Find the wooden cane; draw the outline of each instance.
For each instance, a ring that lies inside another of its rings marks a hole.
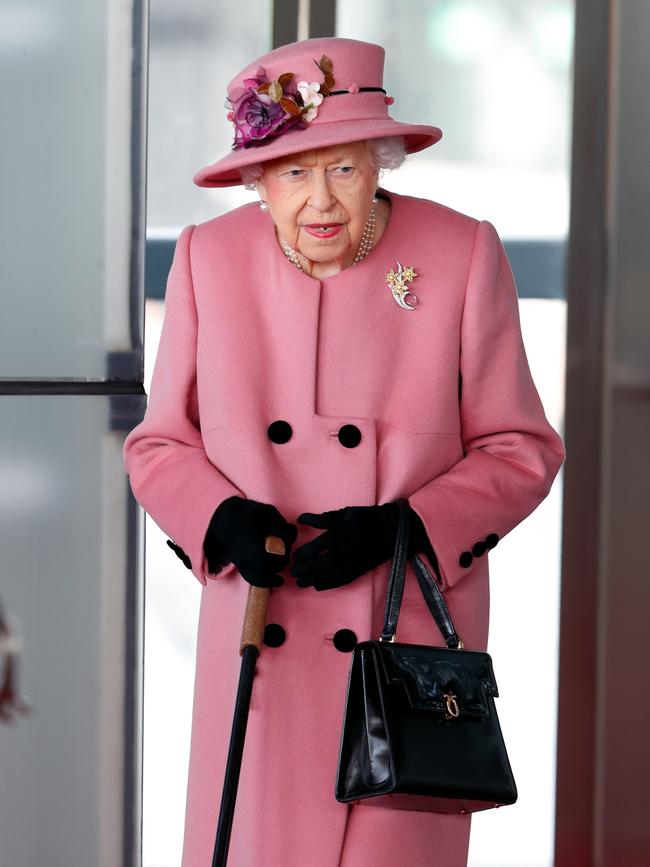
[[[256,670],[255,663],[262,649],[269,594],[269,588],[250,585],[248,592],[240,644],[240,654],[242,661],[223,787],[221,804],[212,863],[212,867],[226,867],[247,723],[254,676]],[[267,552],[281,555],[285,553],[285,544],[283,539],[272,535],[265,537],[265,548]]]
[[[241,637],[240,652],[241,657],[246,646],[254,645],[260,654],[262,650],[263,637],[266,621],[269,592],[269,588],[263,587],[258,587],[251,585],[248,592]],[[285,545],[283,539],[270,535],[265,538],[265,550],[269,553],[281,555],[285,553]]]

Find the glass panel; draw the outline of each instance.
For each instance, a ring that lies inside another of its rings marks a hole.
[[[504,240],[516,237],[565,238],[568,224],[568,176],[572,2],[481,2],[411,3],[408,17],[396,18],[388,0],[338,0],[338,35],[374,41],[386,46],[386,88],[395,98],[394,117],[439,125],[445,137],[430,150],[417,154],[381,182],[398,192],[427,197],[494,223]],[[498,708],[522,795],[517,806],[474,817],[470,866],[550,865],[552,849],[561,474],[545,502],[492,553],[491,647],[501,693]],[[232,130],[224,121],[225,84],[252,57],[270,49],[265,19],[258,9],[243,22],[235,11],[198,0],[187,8],[165,0],[152,7],[149,124],[148,236],[177,237],[178,226],[207,219],[249,200],[254,195],[237,187],[203,191],[190,182],[194,171],[229,150]],[[201,587],[170,553],[164,533],[147,517],[147,587],[144,800],[144,867],[170,867],[180,860],[189,746],[196,626]],[[551,424],[563,433],[565,302],[533,299],[520,302],[522,327],[531,368]],[[547,713],[532,736],[523,705],[518,704],[524,647],[531,647],[548,695]],[[162,302],[148,300],[145,387],[147,393],[164,309]],[[217,27],[236,39],[203,39],[203,32]],[[522,612],[543,613],[532,642],[530,620]],[[169,703],[170,671],[177,701]],[[169,742],[178,745],[170,768]],[[165,726],[156,725],[164,706]],[[444,48],[458,45],[457,56]],[[488,23],[477,20],[486,10]]]
[[[473,816],[469,867],[550,867],[552,862],[554,790],[561,514],[563,472],[561,471],[545,501],[490,554],[491,584],[491,621],[489,645],[500,691],[497,708],[520,793],[519,804],[506,809]],[[190,736],[200,586],[166,544],[167,537],[147,515],[146,520],[147,603],[145,633],[144,867],[170,867],[180,862]],[[563,300],[529,299],[520,302],[522,329],[530,366],[550,423],[563,433],[566,307]],[[148,299],[146,307],[147,335],[145,363],[145,388],[148,392],[164,311],[164,302]],[[544,701],[531,720],[530,701],[521,699],[523,680],[544,685]],[[173,686],[174,702],[170,701],[170,682]]]
[[[143,828],[143,867],[178,867],[181,861],[190,742],[197,629],[201,586],[166,544],[168,538],[150,517],[146,516],[145,690],[144,695]]]
[[[500,695],[495,701],[520,797],[516,805],[473,815],[468,867],[550,867],[553,863],[556,759],[557,676],[559,639],[560,566],[563,471],[562,467],[547,498],[490,553],[490,627],[488,649],[492,656]],[[524,299],[519,304],[524,342],[531,370],[550,424],[563,435],[566,325],[566,301],[558,299]]]
[[[3,129],[0,168],[0,253],[3,308],[10,302],[12,315],[0,317],[0,370],[2,379],[104,379],[112,375],[135,376],[138,361],[130,356],[128,288],[129,284],[132,206],[139,194],[138,168],[132,161],[131,120],[132,54],[132,32],[141,4],[105,0],[89,3],[84,0],[29,0],[3,4],[0,45],[0,113]]]
[[[0,862],[11,867],[56,867],[126,865],[122,851],[138,851],[133,828],[139,828],[139,765],[140,649],[140,587],[127,574],[130,543],[128,513],[131,495],[122,465],[123,419],[131,418],[137,397],[59,396],[1,397],[0,428],[0,549],[2,553],[2,605],[18,622],[23,648],[18,661],[19,691],[33,705],[31,716],[17,716],[13,724],[0,724]]]
[[[253,194],[240,187],[206,189],[194,186],[191,178],[201,168],[229,152],[232,144],[233,127],[226,119],[227,84],[243,66],[271,49],[272,0],[252,0],[246,4],[244,15],[240,5],[222,0],[193,0],[181,3],[176,0],[158,0],[150,6],[149,106],[147,214],[149,236],[177,236],[179,227],[191,222],[197,223],[251,200]]]
[[[444,137],[431,148],[408,157],[403,167],[383,177],[383,185],[398,192],[431,199],[480,219],[490,219],[505,242],[520,238],[565,240],[568,231],[571,88],[574,0],[441,0],[435,3],[419,0],[408,4],[408,14],[396,15],[390,0],[337,0],[337,35],[379,43],[386,49],[385,88],[396,99],[389,112],[395,119],[437,125]],[[519,790],[519,802],[509,808],[473,815],[468,867],[550,867],[553,858],[562,470],[546,500],[491,553],[490,650],[500,690],[497,707]],[[529,363],[550,423],[563,435],[566,305],[562,299],[520,299],[520,316]],[[521,683],[541,684],[534,722],[530,717],[530,703],[522,699]],[[541,282],[554,280],[551,271]]]
[[[386,49],[385,88],[396,100],[389,110],[394,119],[439,126],[444,137],[432,147],[407,158],[406,164],[386,178],[386,186],[399,192],[434,199],[466,213],[492,221],[502,236],[564,236],[568,229],[568,167],[570,142],[573,0],[437,0],[414,0],[397,15],[391,0],[337,0],[337,35],[378,43]]]
[[[145,514],[146,563],[144,729],[143,796],[143,867],[177,867],[181,860],[191,729],[196,641],[201,586],[166,544],[168,538],[149,516]],[[164,301],[146,300],[145,390],[148,394],[164,316]]]
[[[253,199],[255,195],[241,187],[206,189],[196,187],[191,180],[197,170],[231,150],[233,126],[225,120],[226,86],[239,69],[271,48],[272,0],[254,0],[247,4],[245,16],[238,4],[200,0],[180,4],[174,0],[159,0],[150,7],[149,119],[147,207],[147,237],[175,239],[181,226],[200,222]],[[200,586],[166,544],[167,537],[146,515],[146,556],[147,570],[144,721],[143,867],[176,867],[181,859],[190,740],[196,639]],[[148,394],[164,308],[163,301],[146,301],[145,390]]]

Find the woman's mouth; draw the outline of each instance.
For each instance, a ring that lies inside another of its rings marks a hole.
[[[312,236],[320,238],[329,238],[333,237],[339,233],[343,226],[341,223],[334,223],[332,224],[314,224],[304,225],[303,228]]]

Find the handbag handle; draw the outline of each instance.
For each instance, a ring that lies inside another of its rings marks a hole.
[[[404,590],[410,526],[410,516],[408,500],[404,498],[399,498],[395,501],[398,507],[398,529],[396,543],[388,582],[384,624],[379,640],[395,642],[397,625]],[[428,568],[418,555],[413,555],[410,560],[426,603],[430,610],[447,646],[454,649],[463,648],[463,643],[456,632],[447,606],[441,591]]]

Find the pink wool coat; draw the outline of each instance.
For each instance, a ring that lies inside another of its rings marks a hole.
[[[182,867],[210,866],[241,659],[238,650],[248,586],[231,563],[216,575],[209,575],[201,547],[211,516],[219,503],[232,494],[274,504],[292,524],[301,512],[377,504],[405,496],[422,519],[439,560],[444,592],[459,634],[469,649],[487,649],[490,549],[538,506],[547,494],[565,456],[562,440],[547,420],[530,373],[521,336],[517,294],[511,270],[495,227],[432,201],[379,190],[393,203],[389,223],[372,252],[358,264],[320,281],[295,269],[278,246],[270,216],[252,203],[181,232],[168,282],[164,323],[145,416],[124,441],[124,461],[135,497],[160,527],[188,555],[194,576],[202,585]],[[333,795],[351,652],[340,639],[350,629],[358,641],[377,638],[382,627],[389,562],[343,587],[324,592],[298,588],[287,568],[284,585],[270,592],[267,623],[280,624],[258,659],[228,861],[232,867],[461,867],[466,864],[471,817],[340,804]],[[397,641],[443,644],[409,565]],[[410,287],[419,299],[415,310],[404,310],[395,302],[384,276],[399,261],[418,273]],[[323,531],[300,524],[294,549]]]

